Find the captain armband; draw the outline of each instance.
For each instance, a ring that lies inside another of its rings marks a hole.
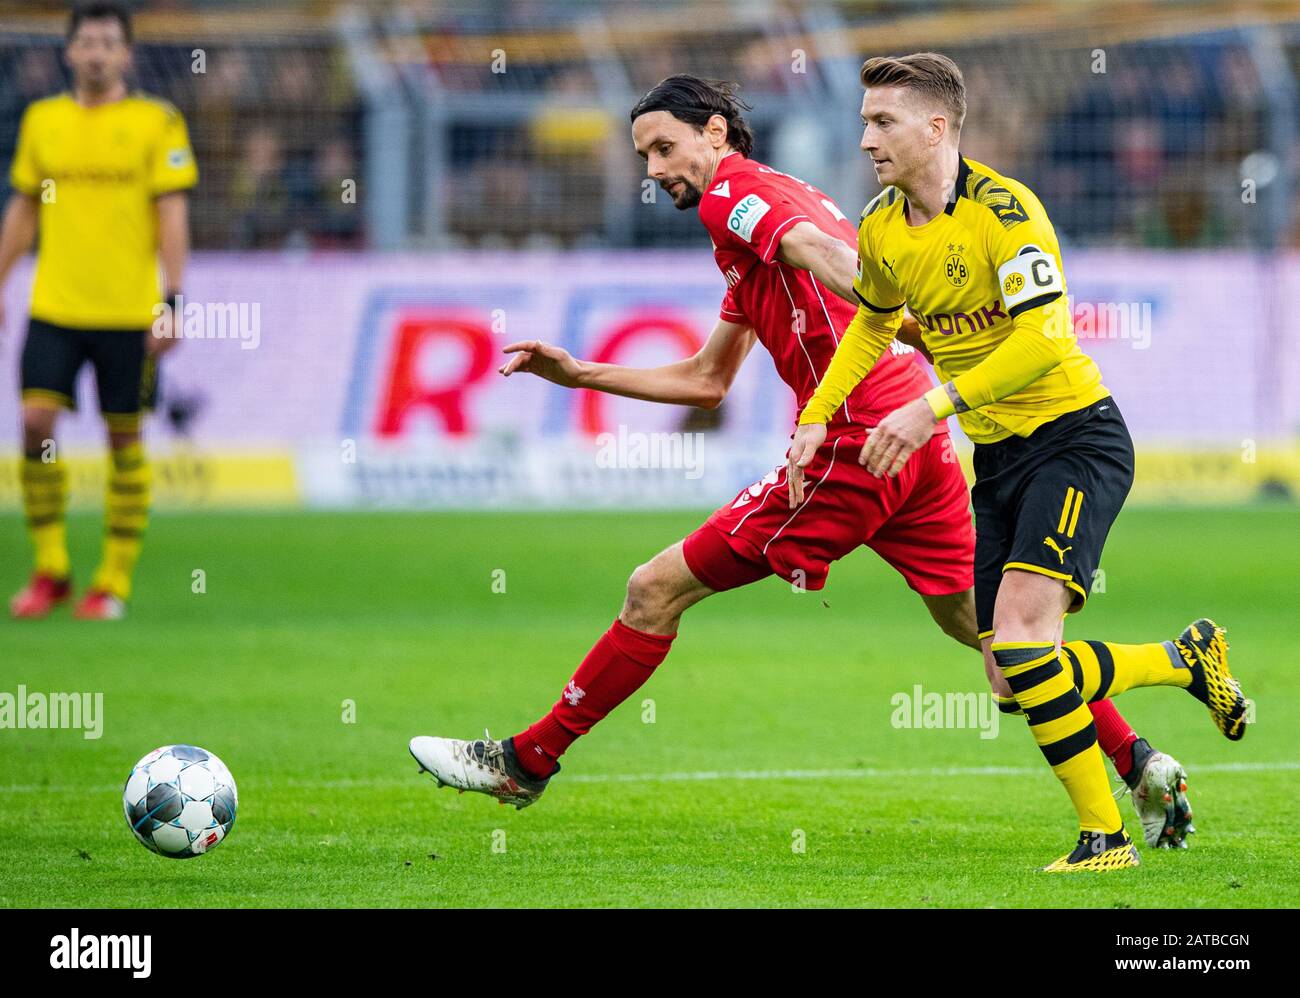
[[[1034,245],[1023,246],[1016,256],[1002,264],[998,269],[999,286],[1003,302],[1007,305],[1008,315],[1013,318],[1026,311],[1049,303],[1064,293],[1064,280],[1055,257]]]

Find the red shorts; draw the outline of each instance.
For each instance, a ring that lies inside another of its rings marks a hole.
[[[866,544],[903,575],[911,589],[925,596],[961,593],[973,586],[974,534],[967,484],[946,434],[934,434],[929,443],[913,454],[897,477],[875,477],[857,462],[866,435],[850,434],[825,443],[805,472],[805,502],[795,510],[789,508],[784,464],[716,511],[684,541],[683,554],[692,573],[709,588],[721,591],[743,586],[773,574],[809,590],[823,589],[830,564]]]

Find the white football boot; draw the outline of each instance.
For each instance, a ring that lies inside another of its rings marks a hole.
[[[1187,849],[1187,836],[1196,832],[1191,823],[1192,811],[1187,796],[1187,774],[1179,762],[1171,756],[1153,749],[1144,739],[1139,738],[1133,745],[1133,764],[1126,782],[1143,827],[1147,847]]]
[[[518,810],[528,806],[539,798],[553,776],[560,768],[558,762],[550,775],[542,780],[531,779],[519,766],[515,757],[512,738],[502,743],[492,739],[486,729],[483,739],[471,741],[418,735],[409,742],[409,751],[420,766],[420,772],[432,773],[439,786],[453,787],[462,793],[468,790],[483,793],[495,798],[502,804],[514,804]]]

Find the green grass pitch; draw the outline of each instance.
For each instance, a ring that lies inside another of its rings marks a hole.
[[[66,609],[45,623],[0,622],[0,691],[103,691],[104,737],[86,741],[78,731],[0,731],[0,906],[767,906],[1266,906],[1294,904],[1300,885],[1294,854],[1300,757],[1300,640],[1288,578],[1300,555],[1300,508],[1128,510],[1106,548],[1106,590],[1068,624],[1067,636],[1136,641],[1174,636],[1192,617],[1209,613],[1230,629],[1234,668],[1257,703],[1257,724],[1239,745],[1224,741],[1201,706],[1179,689],[1134,690],[1118,702],[1139,732],[1188,766],[1199,834],[1185,853],[1142,851],[1142,868],[1108,875],[1047,876],[1036,870],[1073,845],[1073,813],[1018,718],[1004,722],[995,740],[972,731],[893,728],[891,697],[920,683],[928,691],[985,690],[979,658],[942,636],[902,581],[866,550],[835,566],[825,592],[797,594],[777,580],[709,599],[688,613],[672,654],[644,688],[572,749],[543,801],[523,812],[433,786],[406,753],[412,734],[507,736],[541,715],[618,610],[629,571],[698,524],[699,514],[157,514],[150,529],[130,619],[116,626],[75,623]],[[216,751],[236,774],[241,804],[233,835],[212,854],[185,863],[153,856],[135,842],[121,817],[120,789],[133,762],[155,745],[190,741]],[[22,583],[28,557],[20,517],[2,516],[4,595]],[[99,517],[82,513],[71,520],[75,565],[84,583],[97,553]],[[1131,834],[1141,832],[1129,802],[1121,802]],[[206,593],[191,592],[195,569],[205,572]],[[343,723],[344,701],[355,702],[355,723]]]

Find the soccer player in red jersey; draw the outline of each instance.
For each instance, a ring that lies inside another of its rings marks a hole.
[[[698,529],[632,572],[622,612],[589,652],[549,713],[505,742],[419,736],[411,741],[410,752],[442,785],[479,791],[524,808],[540,796],[564,751],[642,685],[668,654],[684,611],[707,596],[776,575],[808,590],[822,589],[831,563],[865,544],[898,570],[946,634],[979,652],[973,597],[974,536],[967,487],[942,420],[897,477],[871,475],[856,459],[868,433],[886,414],[929,390],[930,382],[909,346],[896,342],[834,413],[824,444],[806,471],[806,500],[793,512],[788,506],[784,464],[719,508]],[[682,210],[697,207],[727,286],[716,326],[697,355],[663,367],[642,369],[580,361],[559,347],[535,340],[512,344],[502,375],[529,372],[564,387],[592,389],[644,400],[712,408],[720,404],[754,343],[761,342],[802,409],[811,398],[856,310],[853,283],[857,266],[857,230],[829,197],[813,186],[749,158],[754,138],[731,86],[677,75],[654,87],[631,112],[634,142],[652,177]],[[1137,737],[1108,700],[1091,705],[1101,727],[1110,724],[1113,757],[1122,775],[1150,773],[1178,803],[1156,817],[1180,842],[1188,826],[1181,766]],[[989,673],[1001,706],[1012,713],[1016,704],[999,673]],[[914,319],[906,319],[900,338],[921,342]]]

